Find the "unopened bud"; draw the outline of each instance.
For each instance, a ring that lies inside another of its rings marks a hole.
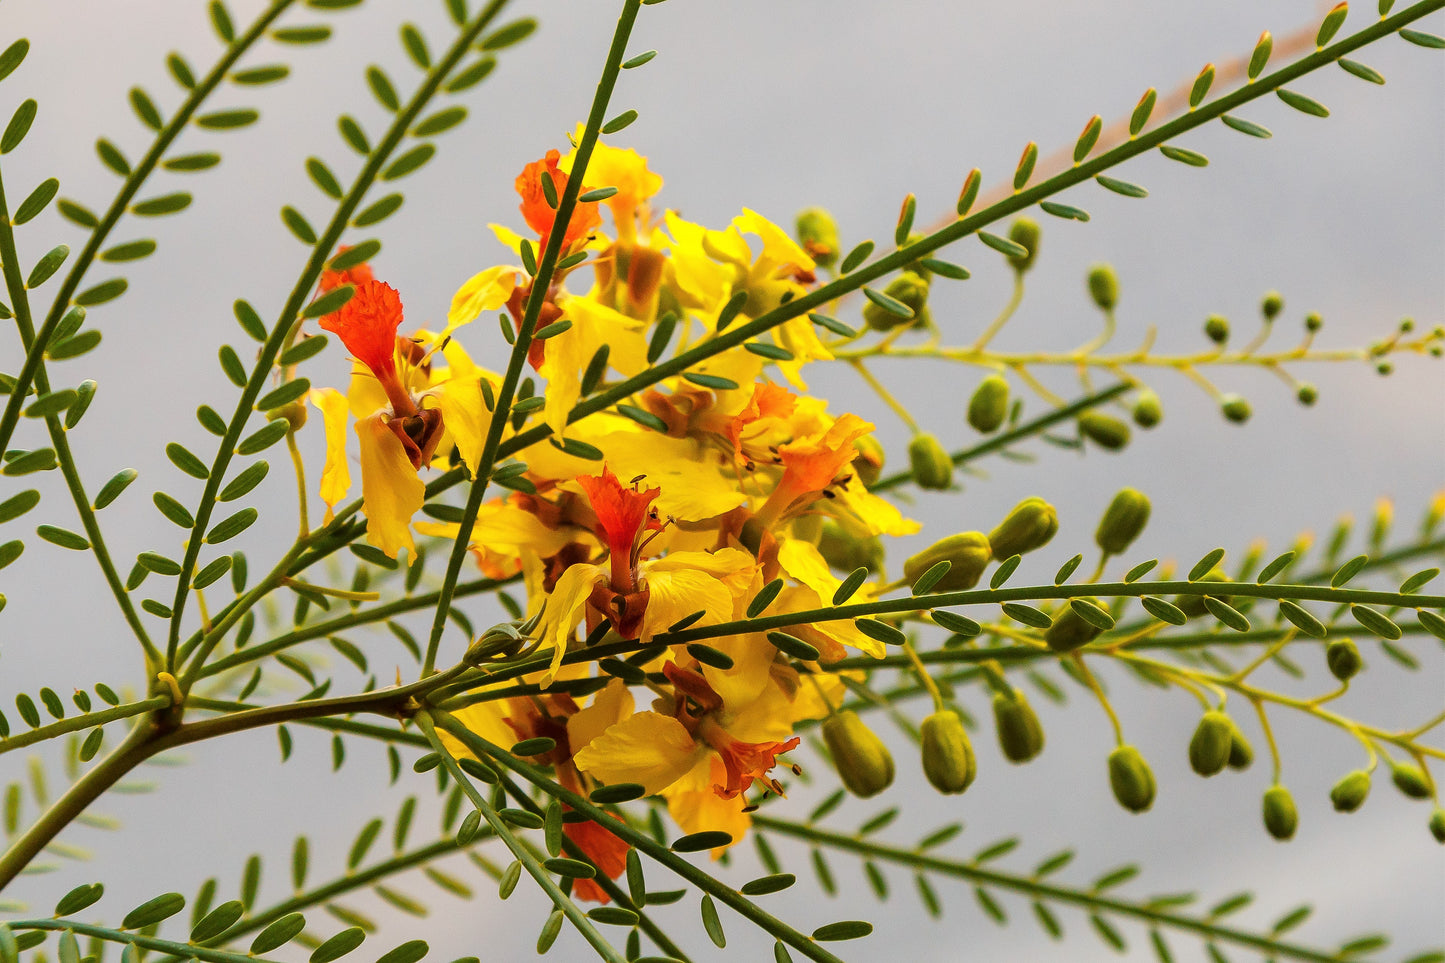
[[[1040,497],[1030,497],[1022,501],[989,533],[988,538],[994,558],[1001,560],[1033,551],[1046,545],[1058,530],[1058,517],[1054,507]]]
[[[1124,448],[1129,442],[1131,433],[1128,424],[1118,418],[1096,411],[1086,411],[1078,417],[1077,422],[1082,434],[1106,450],[1115,451]]]
[[[891,784],[894,774],[894,763],[887,747],[851,710],[843,710],[828,717],[821,725],[823,737],[836,768],[845,787],[856,796],[868,798],[884,790]]]
[[[1231,734],[1231,741],[1227,764],[1231,769],[1240,770],[1247,769],[1252,763],[1254,757],[1252,746],[1237,725],[1230,718]]]
[[[1306,406],[1310,406],[1314,405],[1318,398],[1318,390],[1312,383],[1301,383],[1297,389],[1297,400],[1302,404]]]
[[[1221,772],[1229,762],[1233,742],[1234,724],[1227,714],[1217,710],[1204,713],[1189,745],[1189,764],[1198,775],[1209,777]]]
[[[919,486],[926,489],[945,490],[951,485],[953,468],[952,461],[934,435],[925,433],[915,436],[910,443],[909,452],[910,464],[914,478]]]
[[[1215,314],[1207,316],[1204,325],[1204,331],[1207,337],[1216,344],[1222,345],[1228,340],[1230,329],[1228,320],[1222,316]]]
[[[1445,809],[1439,808],[1435,808],[1431,814],[1428,825],[1432,835],[1438,843],[1445,844]]]
[[[1078,615],[1072,606],[1066,606],[1054,618],[1052,624],[1044,632],[1043,638],[1051,650],[1058,652],[1070,652],[1085,645],[1097,637],[1103,630]],[[1086,598],[1083,602],[1098,605],[1098,599]]]
[[[1220,397],[1220,410],[1227,420],[1238,424],[1242,424],[1248,421],[1252,414],[1252,409],[1247,399],[1235,394],[1231,393]]]
[[[1261,311],[1266,321],[1273,321],[1283,309],[1284,303],[1282,295],[1276,291],[1269,291],[1263,297],[1261,303]]]
[[[976,760],[970,741],[960,718],[955,712],[946,710],[933,713],[924,719],[920,726],[920,735],[923,769],[930,783],[941,793],[956,794],[964,792],[976,777]]]
[[[1420,799],[1430,798],[1432,794],[1429,780],[1423,769],[1413,764],[1392,762],[1392,780],[1397,788],[1405,795],[1411,798]]]
[[[871,535],[855,535],[833,521],[824,521],[817,546],[820,554],[834,570],[849,572],[861,567],[875,573],[881,570],[885,552],[881,539]]]
[[[840,244],[837,226],[832,216],[827,210],[820,207],[813,207],[803,210],[798,214],[796,222],[796,232],[803,248],[813,259],[819,267],[830,267],[837,261],[840,249]]]
[[[1149,498],[1141,492],[1131,488],[1124,488],[1116,494],[1105,513],[1096,532],[1096,544],[1105,552],[1112,555],[1122,554],[1144,529],[1150,517],[1151,505]]]
[[[996,693],[993,698],[993,710],[1000,747],[1005,757],[1014,764],[1027,762],[1039,755],[1044,747],[1044,732],[1036,714],[1020,690],[1014,689],[1010,694]]]
[[[1355,643],[1349,639],[1341,639],[1330,642],[1326,649],[1326,660],[1331,673],[1342,682],[1350,680],[1363,668],[1363,660]]]
[[[885,462],[885,453],[881,444],[870,434],[859,437],[853,442],[856,454],[851,464],[859,480],[866,486],[870,486],[878,480]]]
[[[982,433],[992,432],[1002,425],[1007,415],[1009,404],[1009,386],[1006,379],[998,375],[989,375],[980,382],[970,400],[966,419],[972,428]]]
[[[1339,780],[1331,790],[1330,797],[1335,810],[1341,812],[1354,812],[1364,803],[1371,786],[1370,772],[1358,770],[1348,774]]]
[[[952,564],[947,573],[934,584],[933,591],[946,592],[967,590],[976,586],[992,558],[989,539],[982,532],[965,532],[943,538],[905,561],[904,566],[905,581],[912,587],[924,573],[940,562],[947,561]]]
[[[886,295],[902,303],[913,311],[913,317],[905,318],[891,312],[870,300],[863,307],[863,317],[868,326],[875,331],[886,332],[901,326],[925,323],[927,313],[927,301],[930,285],[929,280],[918,273],[905,270],[883,289]]]
[[[271,410],[267,412],[267,420],[272,421],[283,419],[287,422],[292,433],[296,432],[305,426],[307,419],[306,405],[300,401],[295,401]]]
[[[1117,303],[1119,290],[1117,277],[1111,265],[1101,263],[1091,267],[1087,279],[1088,288],[1092,298],[1098,307],[1106,311],[1112,309]]]
[[[1316,312],[1309,312],[1304,319],[1304,323],[1306,330],[1310,333],[1315,333],[1322,329],[1323,323],[1322,317]]]
[[[1287,841],[1294,835],[1298,824],[1298,814],[1293,798],[1284,785],[1275,784],[1263,795],[1262,810],[1264,824],[1270,835],[1279,841]]]
[[[1152,428],[1159,424],[1162,419],[1162,406],[1158,394],[1147,388],[1139,394],[1134,404],[1132,415],[1135,424],[1144,429]]]
[[[1038,251],[1042,230],[1037,222],[1027,217],[1019,217],[1010,226],[1009,238],[1027,250],[1027,254],[1020,257],[1008,256],[1009,263],[1019,272],[1025,272],[1032,266]]]
[[[1131,745],[1122,745],[1113,750],[1108,759],[1110,784],[1117,801],[1125,808],[1135,813],[1144,812],[1151,807],[1156,795],[1156,786],[1153,774],[1147,763],[1137,749]]]

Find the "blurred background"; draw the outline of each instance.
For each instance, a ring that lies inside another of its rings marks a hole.
[[[901,197],[916,192],[921,225],[949,213],[966,171],[980,166],[986,186],[1007,183],[1025,142],[1066,149],[1092,114],[1124,118],[1148,86],[1169,93],[1206,64],[1248,55],[1263,28],[1280,36],[1317,23],[1328,7],[1305,0],[974,4],[677,0],[644,8],[628,51],[660,50],[654,63],[623,75],[608,115],[635,107],[641,118],[613,142],[638,149],[666,182],[657,203],[719,228],[746,205],[787,226],[801,206],[825,205],[839,220],[844,244],[891,237]],[[1083,285],[1089,264],[1111,261],[1122,283],[1117,346],[1137,344],[1152,324],[1160,353],[1203,351],[1206,314],[1229,316],[1239,344],[1256,333],[1260,295],[1277,288],[1286,302],[1269,347],[1293,346],[1307,310],[1326,319],[1317,347],[1359,347],[1391,334],[1406,315],[1427,330],[1445,315],[1445,58],[1391,36],[1354,56],[1388,78],[1383,89],[1328,68],[1292,86],[1333,111],[1322,121],[1266,97],[1238,112],[1275,133],[1260,141],[1212,124],[1176,142],[1211,158],[1200,170],[1148,154],[1113,172],[1150,190],[1140,201],[1084,184],[1060,198],[1093,213],[1087,225],[1048,217],[1023,306],[994,345],[1002,350],[1063,350],[1092,338],[1100,321]],[[1425,827],[1429,807],[1403,799],[1381,774],[1368,805],[1348,818],[1331,811],[1328,787],[1365,760],[1346,733],[1281,711],[1272,715],[1301,824],[1291,844],[1272,842],[1259,822],[1269,764],[1202,782],[1188,770],[1185,747],[1198,717],[1194,699],[1103,671],[1128,736],[1152,763],[1161,791],[1152,812],[1134,817],[1115,805],[1106,782],[1109,723],[1076,686],[1062,709],[1033,694],[1049,738],[1044,757],[1021,769],[1004,762],[989,726],[975,735],[980,777],[963,798],[932,795],[904,738],[891,731],[901,778],[879,799],[847,803],[828,822],[845,833],[892,804],[908,815],[878,837],[908,847],[934,827],[960,819],[968,830],[944,851],[962,858],[1007,835],[1023,841],[999,866],[1023,872],[1065,845],[1079,856],[1059,878],[1082,885],[1115,865],[1138,860],[1144,872],[1123,891],[1136,897],[1197,888],[1203,907],[1241,888],[1257,891],[1256,905],[1230,919],[1258,930],[1303,901],[1316,907],[1296,938],[1326,948],[1370,930],[1394,935],[1390,959],[1441,944],[1445,862]],[[89,315],[105,339],[94,353],[49,367],[58,387],[97,379],[96,403],[71,438],[90,493],[123,466],[141,478],[101,519],[122,574],[138,551],[180,552],[174,530],[148,504],[157,489],[193,502],[201,488],[166,463],[163,446],[175,439],[210,458],[212,440],[191,417],[202,402],[229,413],[235,397],[215,366],[218,342],[244,345],[229,307],[240,296],[273,319],[305,255],[276,213],[290,203],[321,225],[331,209],[304,174],[305,157],[322,156],[345,183],[358,165],[336,131],[337,114],[351,113],[375,139],[385,116],[364,85],[365,66],[379,62],[405,92],[418,80],[396,37],[400,23],[415,22],[437,53],[450,41],[444,3],[374,1],[353,12],[288,12],[282,25],[328,22],[336,35],[319,48],[260,44],[244,64],[289,63],[289,80],[260,90],[225,85],[211,105],[257,107],[262,122],[238,133],[186,132],[172,153],[217,149],[225,159],[215,172],[156,175],[143,197],[184,188],[196,199],[180,216],[123,222],[111,240],[156,237],[158,255],[125,268],[129,293]],[[1075,550],[1090,558],[1097,517],[1120,486],[1139,487],[1154,499],[1152,525],[1111,575],[1155,555],[1188,565],[1217,545],[1237,561],[1254,538],[1267,539],[1270,558],[1307,529],[1325,537],[1343,512],[1360,520],[1349,554],[1361,551],[1377,498],[1393,499],[1403,542],[1445,478],[1445,384],[1440,361],[1403,355],[1387,378],[1362,361],[1294,368],[1321,396],[1305,409],[1281,380],[1254,369],[1207,372],[1254,405],[1248,426],[1225,422],[1211,397],[1176,373],[1136,370],[1163,398],[1164,423],[1117,454],[1029,443],[1032,464],[986,458],[956,492],[902,506],[926,526],[893,560],[958,529],[989,529],[1022,497],[1039,494],[1060,508],[1060,534],[1019,576],[1044,581]],[[143,898],[220,875],[219,900],[234,897],[249,853],[263,856],[262,906],[288,895],[292,837],[310,837],[313,881],[341,871],[356,831],[413,793],[422,800],[414,840],[430,838],[440,811],[432,779],[405,774],[389,787],[382,748],[356,740],[334,772],[328,735],[294,725],[295,753],[283,766],[273,730],[228,736],[136,773],[151,792],[108,794],[94,806],[126,831],[71,827],[60,840],[93,856],[87,862],[48,852],[50,872],[15,885],[37,915],[78,882],[104,881],[108,896],[93,912],[114,922]],[[407,203],[385,224],[375,270],[402,292],[409,326],[440,322],[456,286],[479,269],[511,259],[485,225],[522,227],[512,178],[585,118],[619,3],[513,4],[542,26],[461,100],[472,113],[424,169],[399,184]],[[94,139],[105,135],[135,161],[150,141],[125,99],[140,84],[168,114],[181,100],[163,62],[176,49],[201,74],[221,51],[201,3],[8,0],[0,14],[0,47],[23,35],[34,44],[26,62],[0,89],[0,117],[32,95],[41,107],[28,141],[3,161],[12,206],[47,175],[60,178],[61,195],[101,212],[120,182],[95,159]],[[59,477],[30,476],[44,491],[42,506],[0,534],[26,538],[26,555],[0,575],[0,677],[6,694],[140,681],[139,657],[91,558],[33,538],[35,523],[78,527]],[[907,872],[885,869],[893,894],[877,906],[856,860],[833,857],[840,896],[820,896],[802,849],[776,842],[799,886],[765,905],[806,932],[832,919],[865,918],[878,925],[872,938],[836,948],[849,960],[1116,959],[1078,911],[1057,907],[1069,939],[1051,943],[1022,898],[994,893],[1010,920],[1002,929],[982,912],[969,885],[936,878],[944,919],[929,921]],[[368,942],[378,953],[424,930],[434,958],[526,959],[547,909],[527,882],[504,908],[481,871],[455,857],[444,866],[478,892],[465,903],[413,873],[394,886],[431,909],[418,924],[366,891],[340,902],[392,925]],[[1339,710],[1387,728],[1416,725],[1440,709],[1445,660],[1436,641],[1406,639],[1421,668],[1410,674],[1360,639],[1369,666]],[[947,343],[969,344],[1009,297],[1010,273],[999,255],[970,239],[940,254],[973,270],[969,282],[935,282],[931,309]],[[981,370],[898,361],[874,370],[950,449],[973,443],[962,413]],[[238,543],[262,571],[294,534],[294,486],[282,459],[254,498],[263,515]],[[812,368],[812,391],[877,423],[894,467],[906,461],[907,431],[850,371]],[[727,912],[728,950],[705,945],[691,898],[659,916],[700,959],[766,958],[769,943]],[[1329,687],[1318,645],[1292,646],[1308,684],[1267,668],[1257,681],[1309,696]],[[51,209],[18,233],[27,265],[57,242],[84,243]],[[416,668],[389,636],[354,634],[383,681]],[[475,359],[500,370],[506,348],[490,324],[462,332]],[[312,382],[343,385],[347,367],[337,346],[309,365]],[[1129,959],[1153,959],[1144,928],[1120,921]],[[802,818],[822,793],[798,784],[778,813]],[[760,872],[747,844],[724,874],[738,884]],[[0,782],[25,778],[27,750],[0,757]],[[316,417],[303,434],[315,486],[322,432]],[[65,783],[59,753],[38,752],[54,795]],[[0,371],[20,367],[18,341],[0,337]],[[556,958],[585,959],[590,951],[567,931]],[[1067,398],[1081,393],[1066,370],[1044,379]],[[501,615],[474,598],[464,606],[479,626]],[[1198,942],[1173,937],[1177,959],[1203,959]],[[336,658],[337,692],[363,679]],[[316,912],[311,931],[325,937],[343,924]],[[27,421],[15,443],[34,448],[44,433]],[[986,694],[973,690],[961,702],[986,718]],[[236,2],[234,20],[247,24],[262,4]],[[1258,723],[1235,714],[1261,754]],[[1445,33],[1440,14],[1416,26]]]

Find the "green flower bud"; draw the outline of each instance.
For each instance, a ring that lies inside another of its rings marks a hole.
[[[1211,314],[1206,319],[1204,325],[1204,331],[1207,337],[1216,344],[1222,345],[1228,340],[1230,329],[1228,320],[1222,316],[1215,314]]]
[[[1115,451],[1124,448],[1129,442],[1131,433],[1128,425],[1124,421],[1104,413],[1090,410],[1078,416],[1077,423],[1082,434],[1106,450]]]
[[[1005,757],[1014,764],[1027,762],[1039,755],[1044,747],[1044,733],[1037,716],[1021,691],[1014,688],[1010,694],[996,693],[992,701],[995,723],[1001,749]]]
[[[821,725],[824,740],[845,787],[856,796],[868,798],[884,790],[891,784],[894,774],[894,763],[886,746],[850,709],[830,715]]]
[[[1044,631],[1043,639],[1054,652],[1070,652],[1085,645],[1100,635],[1102,630],[1080,617],[1071,606],[1065,605],[1054,618],[1049,628]],[[1098,604],[1098,599],[1089,598],[1085,601]]]
[[[1339,680],[1343,682],[1353,678],[1363,667],[1363,662],[1357,647],[1353,641],[1348,639],[1341,639],[1330,642],[1326,649],[1326,660],[1332,674]]]
[[[1227,420],[1238,424],[1242,424],[1248,421],[1252,414],[1252,409],[1247,399],[1235,394],[1231,393],[1223,396],[1220,400],[1221,411]]]
[[[925,323],[927,316],[927,301],[930,285],[929,280],[918,273],[905,270],[884,288],[884,293],[912,309],[914,313],[914,318],[904,318],[886,310],[870,300],[863,306],[863,317],[869,328],[881,332],[887,332],[901,326]]]
[[[1412,764],[1392,762],[1392,780],[1397,788],[1408,797],[1418,799],[1426,799],[1431,797],[1431,787],[1428,777],[1422,768]]]
[[[832,216],[825,208],[813,207],[802,211],[797,215],[796,232],[803,248],[813,259],[819,267],[831,267],[838,259],[840,247],[837,225]]]
[[[976,777],[976,760],[970,741],[960,718],[955,712],[946,710],[933,713],[924,719],[920,727],[923,769],[930,783],[940,792],[946,794],[958,794],[964,792]]]
[[[1266,321],[1272,321],[1282,311],[1284,304],[1283,296],[1278,291],[1269,291],[1263,297],[1261,303],[1261,311]]]
[[[1037,222],[1027,217],[1019,217],[1011,224],[1009,238],[1024,247],[1028,253],[1021,257],[1008,257],[1010,264],[1019,272],[1025,272],[1032,266],[1038,251],[1041,234],[1041,228]]]
[[[909,448],[910,464],[915,480],[919,486],[926,489],[946,490],[951,484],[953,468],[952,461],[934,435],[925,433],[915,436],[910,443]]]
[[[1262,811],[1264,824],[1271,836],[1280,841],[1287,841],[1294,835],[1298,824],[1298,814],[1293,798],[1287,789],[1282,785],[1276,784],[1266,791],[1263,797]]]
[[[1192,618],[1204,615],[1207,610],[1203,601],[1203,596],[1197,595],[1180,595],[1173,600],[1175,606]],[[1201,577],[1198,581],[1203,582],[1228,582],[1232,581],[1222,570],[1215,568]],[[1226,596],[1216,593],[1209,593],[1227,603],[1232,602],[1232,596]]]
[[[283,419],[287,421],[291,431],[296,432],[303,428],[307,422],[307,412],[306,405],[300,401],[295,401],[279,407],[267,412],[267,420],[272,421]]]
[[[1105,552],[1112,555],[1122,554],[1144,529],[1150,517],[1151,503],[1147,496],[1133,488],[1125,488],[1117,493],[1103,516],[1096,532],[1096,544]]]
[[[1189,744],[1189,764],[1198,775],[1209,777],[1221,772],[1229,762],[1235,728],[1228,715],[1220,711],[1209,711],[1204,714]]]
[[[884,546],[878,537],[870,535],[855,535],[833,521],[824,521],[817,545],[821,555],[833,569],[849,573],[861,566],[874,574],[881,571],[885,553]]]
[[[1318,390],[1313,384],[1307,383],[1301,383],[1297,389],[1297,398],[1300,403],[1306,406],[1313,406],[1318,398]]]
[[[967,421],[974,429],[982,433],[992,432],[1002,425],[1008,413],[1009,401],[1009,386],[1006,379],[998,375],[989,375],[980,382],[970,400],[967,415]]]
[[[946,592],[967,590],[976,586],[992,557],[988,538],[982,532],[965,532],[943,538],[905,561],[904,566],[905,581],[911,586],[934,565],[945,560],[951,563],[950,569],[934,586],[934,591]]]
[[[1361,806],[1367,797],[1371,784],[1370,772],[1358,770],[1348,774],[1338,781],[1331,790],[1330,797],[1335,810],[1341,812],[1353,812]]]
[[[1240,729],[1231,718],[1231,742],[1227,764],[1231,769],[1240,770],[1247,769],[1252,763],[1254,756],[1252,747]]]
[[[1088,288],[1092,298],[1098,307],[1106,311],[1112,309],[1117,303],[1119,290],[1117,277],[1111,265],[1101,263],[1091,267],[1087,279]]]
[[[1153,390],[1145,389],[1138,396],[1134,404],[1132,415],[1135,424],[1142,428],[1147,429],[1155,427],[1162,419],[1162,406],[1158,396]]]
[[[988,538],[994,558],[1001,560],[1033,551],[1047,544],[1058,530],[1057,512],[1052,505],[1038,497],[1030,497],[1022,501],[989,533]]]
[[[1322,317],[1316,312],[1309,312],[1304,319],[1304,323],[1306,330],[1310,333],[1315,333],[1322,329],[1323,323]]]
[[[1445,809],[1439,808],[1435,808],[1432,813],[1428,824],[1431,833],[1438,843],[1445,844]]]
[[[870,486],[878,480],[885,462],[885,454],[883,446],[870,434],[859,437],[854,442],[854,447],[857,453],[851,464],[860,481],[866,486]]]
[[[1144,812],[1151,807],[1156,795],[1156,784],[1151,770],[1139,751],[1131,745],[1121,745],[1111,752],[1108,761],[1110,783],[1116,799],[1124,808],[1136,813]]]

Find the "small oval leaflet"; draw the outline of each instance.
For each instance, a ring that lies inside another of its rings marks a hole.
[[[873,252],[875,245],[872,240],[865,240],[854,247],[844,258],[839,267],[840,273],[845,274],[850,272],[863,263]]]
[[[1039,202],[1040,208],[1053,216],[1085,222],[1091,220],[1088,212],[1080,208],[1048,200]]]
[[[673,841],[670,847],[673,852],[687,853],[698,852],[729,845],[733,842],[733,838],[728,832],[713,830],[685,835]]]
[[[751,896],[765,895],[782,891],[794,885],[796,881],[796,875],[789,873],[778,873],[754,879],[744,883],[740,890],[744,895]]]
[[[513,756],[534,756],[552,752],[556,747],[556,743],[553,739],[546,737],[538,737],[520,741],[512,746],[510,751]]]
[[[164,920],[181,911],[186,903],[185,897],[179,893],[172,892],[160,895],[139,905],[126,914],[122,922],[122,929],[138,929]]]
[[[1006,602],[1001,605],[1004,614],[1023,624],[1040,629],[1048,629],[1053,623],[1052,618],[1034,606],[1016,602]]]
[[[196,589],[203,589],[216,581],[229,571],[233,562],[232,557],[228,555],[223,555],[209,563],[196,574],[191,585]]]
[[[884,293],[865,286],[863,292],[866,298],[885,312],[904,319],[913,319],[915,310],[902,302]]]
[[[862,617],[855,620],[854,624],[862,633],[881,643],[895,645],[901,645],[907,642],[907,636],[900,630],[892,625],[873,618]]]
[[[849,600],[864,583],[867,579],[869,574],[867,568],[860,566],[852,571],[843,581],[835,591],[832,597],[832,603],[839,606]]]
[[[1205,555],[1190,569],[1188,576],[1189,581],[1198,581],[1211,571],[1225,556],[1225,548],[1216,548]]]
[[[379,240],[372,238],[346,248],[333,256],[329,263],[329,269],[335,272],[343,272],[375,257],[380,251],[382,246]]]
[[[912,594],[916,596],[926,594],[952,569],[952,562],[946,559],[936,563],[921,575],[912,587]]]
[[[429,950],[429,946],[424,940],[411,940],[400,945],[384,954],[378,959],[376,963],[415,963],[424,958]]]
[[[1220,116],[1221,122],[1232,129],[1256,138],[1267,139],[1272,137],[1272,132],[1261,125],[1225,114]]]
[[[1054,577],[1054,585],[1062,585],[1071,576],[1081,563],[1083,558],[1081,554],[1077,554],[1062,565]]]
[[[94,503],[94,509],[100,510],[112,503],[137,477],[138,473],[135,469],[126,468],[120,471],[105,483],[97,494]]]
[[[1026,258],[1029,253],[1026,247],[1010,239],[984,231],[978,231],[976,237],[987,246],[1011,258]]]
[[[237,455],[252,455],[264,450],[282,439],[290,428],[285,418],[268,423],[246,438],[242,440],[235,450]]]
[[[1140,601],[1143,608],[1153,616],[1161,621],[1174,625],[1184,625],[1188,620],[1188,616],[1175,605],[1161,598],[1150,596],[1141,596]]]
[[[976,637],[982,633],[982,626],[973,619],[945,610],[937,610],[931,613],[932,620],[941,627],[950,632],[967,637]]]
[[[1368,606],[1361,604],[1350,604],[1350,615],[1361,625],[1373,634],[1385,640],[1394,641],[1400,639],[1403,633],[1400,627],[1385,615]],[[1421,617],[1426,613],[1421,612]]]
[[[831,923],[819,927],[812,932],[812,938],[819,941],[838,941],[855,939],[869,936],[873,931],[873,925],[865,921],[850,920]]]
[[[1126,574],[1123,580],[1127,583],[1132,583],[1152,571],[1158,564],[1158,559],[1152,559],[1134,566]]]
[[[38,536],[46,541],[61,547],[73,550],[82,551],[90,548],[90,543],[84,536],[66,529],[55,526],[43,524],[37,527],[36,532]]]
[[[401,178],[417,170],[429,161],[435,153],[436,149],[431,143],[422,143],[403,154],[382,171],[380,178],[385,181],[389,181]]]
[[[780,631],[772,631],[767,633],[767,640],[785,654],[802,661],[814,661],[818,658],[820,653],[815,647],[799,638]]]
[[[365,938],[365,932],[360,926],[352,926],[339,932],[319,945],[310,955],[308,963],[331,963],[359,947]]]
[[[328,343],[326,335],[314,334],[295,344],[279,357],[278,363],[282,366],[288,366],[298,364],[313,357],[322,351]]]
[[[242,917],[245,912],[244,904],[239,900],[231,900],[220,905],[206,915],[192,928],[189,938],[191,942],[203,943],[223,933]]]
[[[582,861],[563,857],[554,857],[546,860],[542,863],[546,869],[561,876],[576,879],[593,879],[596,874],[596,868],[590,864]]]
[[[1013,555],[1002,562],[990,580],[990,587],[995,590],[1004,585],[1022,561],[1021,555]]]
[[[734,665],[734,659],[726,653],[707,645],[700,643],[691,643],[686,646],[687,652],[704,665],[723,670],[731,669]]]
[[[1331,577],[1330,584],[1333,589],[1342,587],[1352,580],[1370,561],[1369,555],[1361,555],[1353,558],[1343,564]]]
[[[300,913],[294,912],[285,915],[269,924],[253,939],[250,948],[251,954],[263,954],[279,948],[289,942],[305,928],[305,917]]]
[[[747,618],[754,618],[760,615],[776,598],[784,586],[782,578],[777,578],[766,584],[750,602],[746,610]]]
[[[250,506],[239,511],[213,526],[205,537],[205,541],[210,544],[217,544],[227,540],[243,532],[255,522],[258,516],[258,511]]]
[[[278,387],[260,398],[255,405],[257,411],[270,411],[296,401],[304,396],[310,389],[309,379],[302,377],[284,383]]]
[[[262,461],[251,464],[228,483],[218,496],[219,501],[232,501],[243,496],[256,487],[266,476],[269,470],[269,463]]]
[[[1101,174],[1095,177],[1096,182],[1107,189],[1123,196],[1134,198],[1142,198],[1147,197],[1148,193],[1146,189],[1141,186]]]
[[[1280,613],[1290,622],[1306,634],[1314,638],[1325,638],[1327,634],[1327,627],[1313,615],[1301,606],[1289,599],[1281,599],[1278,603]]]
[[[24,224],[42,212],[58,191],[59,181],[53,177],[45,180],[33,190],[17,208],[12,218],[12,223],[16,225]]]
[[[165,451],[168,458],[178,469],[191,476],[203,480],[209,477],[209,471],[205,465],[199,458],[177,442],[172,442],[166,445]]]
[[[646,790],[644,786],[634,783],[619,783],[597,788],[590,793],[589,798],[592,802],[602,805],[621,803],[640,798],[646,795]]]
[[[394,213],[402,206],[404,199],[403,195],[399,193],[393,193],[382,197],[360,212],[351,222],[353,227],[364,227],[380,222]]]
[[[1070,599],[1069,607],[1077,616],[1094,627],[1106,631],[1115,627],[1115,621],[1110,613],[1098,605],[1086,599],[1080,598]]]
[[[83,884],[74,888],[58,901],[55,907],[55,916],[70,916],[83,910],[96,902],[103,896],[104,888],[100,882],[91,884]]]

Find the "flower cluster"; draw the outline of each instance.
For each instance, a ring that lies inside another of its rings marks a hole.
[[[618,189],[606,202],[614,236],[604,234],[600,203],[581,203],[566,227],[561,252],[590,256],[552,279],[538,322],[559,332],[532,344],[528,363],[546,387],[534,415],[567,445],[548,440],[517,453],[525,467],[510,493],[484,503],[472,529],[414,518],[425,497],[418,470],[462,464],[475,473],[499,377],[476,366],[452,334],[487,311],[505,311],[503,322],[519,326],[534,280],[524,265],[491,266],[464,283],[452,301],[445,330],[398,336],[403,311],[396,291],[363,272],[322,282],[356,286],[352,300],[320,324],[339,335],[356,360],[349,392],[316,391],[311,398],[324,414],[329,446],[321,495],[332,506],[348,489],[344,428],[349,411],[358,434],[367,538],[389,556],[415,551],[413,534],[466,539],[482,572],[493,578],[522,576],[534,639],[551,662],[532,678],[544,695],[479,701],[458,714],[468,726],[499,746],[545,735],[556,745],[545,757],[564,786],[583,794],[601,784],[634,783],[663,799],[684,831],[723,830],[738,840],[749,826],[749,794],[784,792],[773,772],[780,756],[797,746],[796,723],[835,714],[844,682],[827,667],[853,650],[881,657],[883,645],[846,620],[794,626],[790,634],[817,652],[816,660],[792,662],[762,632],[712,638],[704,663],[679,644],[639,666],[653,701],[640,709],[624,680],[615,677],[584,708],[551,686],[598,672],[592,659],[566,657],[602,640],[644,644],[681,622],[702,627],[740,620],[764,586],[773,586],[770,614],[819,609],[840,589],[840,549],[919,528],[863,484],[882,464],[870,423],[805,394],[804,367],[830,355],[805,317],[773,329],[774,353],[734,347],[633,397],[632,417],[609,411],[567,424],[587,378],[636,375],[649,365],[649,346],[668,334],[685,349],[801,294],[814,282],[815,259],[781,228],[749,210],[718,231],[650,207],[662,183],[636,152],[598,144],[585,178]],[[554,230],[554,200],[565,188],[574,157],[552,152],[518,176],[521,212],[537,243],[494,224],[497,237],[527,263]],[[621,873],[626,848],[597,823],[567,823],[568,832],[605,872]],[[575,294],[569,284],[584,266],[593,269],[591,289]],[[874,598],[880,586],[863,585],[856,598]],[[591,883],[581,895],[605,898]]]

